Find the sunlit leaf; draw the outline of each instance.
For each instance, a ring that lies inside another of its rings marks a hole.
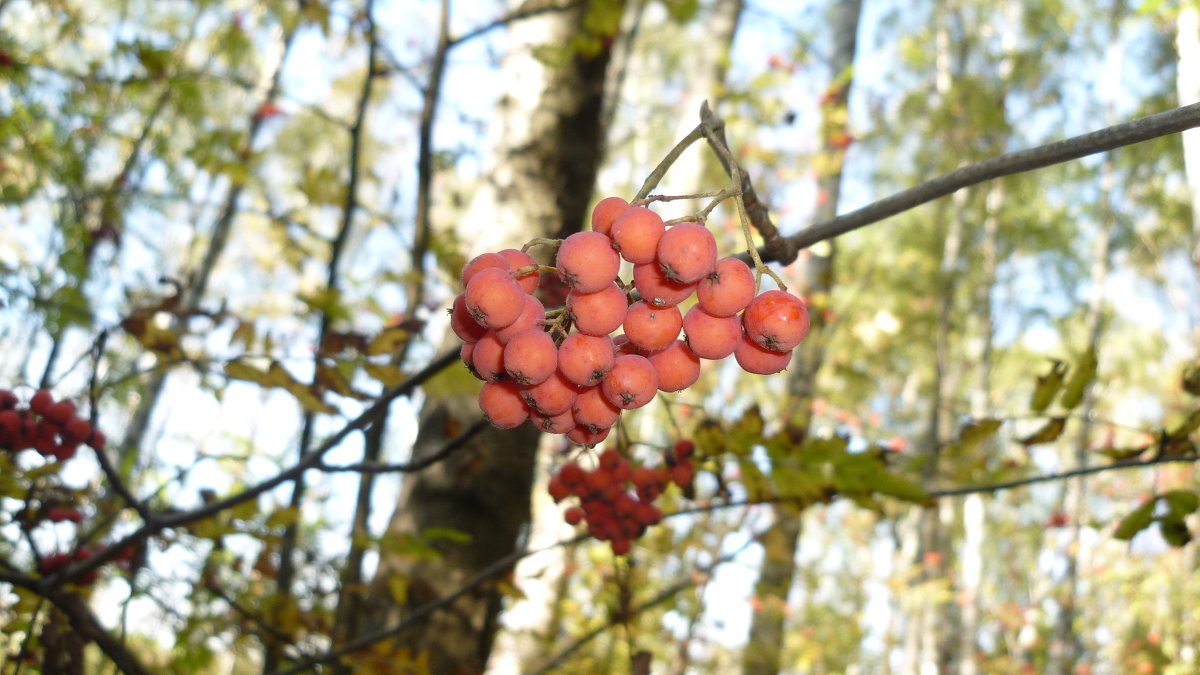
[[[1195,492],[1186,490],[1174,490],[1161,495],[1160,498],[1165,501],[1173,512],[1183,516],[1194,512],[1200,508],[1200,495]]]
[[[1169,514],[1161,519],[1159,523],[1160,531],[1165,541],[1172,546],[1177,547],[1181,547],[1187,545],[1193,538],[1192,534],[1186,523],[1181,515]]]
[[[1113,535],[1116,539],[1125,540],[1130,540],[1138,533],[1150,526],[1153,521],[1153,516],[1156,500],[1150,500],[1136,509],[1121,520]]]
[[[393,354],[412,337],[408,329],[397,327],[385,329],[372,339],[367,348],[366,353],[369,356],[373,356],[385,354]]]
[[[1181,385],[1184,391],[1196,396],[1200,396],[1200,362],[1196,362],[1186,367],[1183,372],[1181,378]]]
[[[1024,438],[1019,439],[1019,442],[1025,445],[1033,445],[1051,442],[1058,439],[1064,431],[1066,424],[1066,417],[1055,417],[1047,420],[1045,424],[1034,433]]]
[[[1088,349],[1074,368],[1064,387],[1059,401],[1062,408],[1068,410],[1073,409],[1081,403],[1087,387],[1095,378],[1098,364],[1095,349]]]
[[[371,377],[379,381],[386,387],[391,388],[405,381],[407,375],[399,366],[390,364],[378,364],[367,362],[362,366],[365,373]]]
[[[450,528],[438,527],[426,528],[421,535],[427,540],[445,540],[450,542],[464,544],[472,542],[471,534]]]
[[[1037,383],[1031,396],[1030,407],[1033,412],[1040,413],[1048,407],[1062,386],[1069,366],[1062,361],[1055,359],[1052,363],[1050,372],[1037,378]]]

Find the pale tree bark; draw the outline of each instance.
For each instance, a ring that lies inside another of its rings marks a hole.
[[[1179,106],[1200,102],[1200,9],[1194,3],[1182,3],[1177,20],[1176,46],[1178,55],[1176,88]],[[1182,132],[1186,180],[1192,206],[1193,252],[1193,262],[1200,273],[1200,130],[1192,129]]]
[[[583,19],[589,5],[614,0],[592,0],[561,12],[550,13],[509,25],[510,45],[499,75],[508,84],[491,120],[490,151],[483,172],[484,180],[463,221],[461,239],[471,243],[470,254],[516,246],[533,237],[555,237],[577,230],[585,219],[601,149],[603,96],[609,53],[606,49],[591,56],[564,50],[562,59],[537,59],[541,47],[561,48],[586,29]],[[417,536],[431,528],[447,528],[467,534],[470,542],[456,543],[442,539],[432,542],[441,555],[435,560],[418,559],[384,551],[357,625],[374,628],[395,623],[408,609],[450,593],[490,564],[515,550],[530,519],[530,500],[539,434],[530,424],[508,432],[487,428],[449,459],[407,479],[384,539]],[[502,596],[493,585],[469,594],[395,638],[394,646],[411,654],[425,654],[432,673],[482,673],[491,652]],[[427,400],[413,451],[414,459],[431,453],[480,416],[474,394],[466,392]]]
[[[796,569],[796,554],[801,532],[801,517],[792,507],[774,507],[774,522],[762,536],[763,558],[755,588],[762,607],[753,617],[742,666],[743,675],[772,675],[780,671],[784,648],[786,608]],[[835,147],[833,141],[848,128],[847,104],[853,77],[852,69],[857,48],[857,34],[861,11],[861,0],[849,0],[835,4],[833,23],[833,50],[829,60],[832,98],[825,107],[822,122],[824,169],[818,176],[818,204],[813,219],[820,221],[836,216],[846,149]],[[835,244],[831,241],[826,245],[803,251],[795,264],[793,292],[814,300],[810,313],[812,322],[809,336],[796,351],[789,372],[789,408],[800,413],[802,420],[792,431],[798,445],[808,431],[808,416],[815,389],[814,381],[824,358],[824,313],[833,287]]]

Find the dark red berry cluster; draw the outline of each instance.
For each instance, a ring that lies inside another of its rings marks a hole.
[[[690,490],[693,473],[690,457],[695,445],[688,440],[681,455],[677,448],[665,453],[665,462],[657,467],[639,466],[635,468],[616,450],[608,449],[600,454],[594,469],[587,471],[575,462],[565,463],[549,481],[548,491],[557,504],[574,495],[580,503],[569,507],[564,511],[564,520],[571,525],[586,524],[589,535],[601,541],[608,541],[615,556],[627,554],[633,542],[644,534],[647,528],[660,522],[664,515],[655,502],[671,483]]]
[[[89,547],[82,547],[73,552],[57,552],[43,557],[39,563],[38,570],[42,575],[47,576],[55,573],[74,563],[86,561],[96,555],[101,549]],[[112,562],[128,572],[134,564],[137,556],[138,548],[134,546],[128,546],[118,552]],[[75,580],[76,585],[92,585],[97,579],[98,569],[93,569]]]
[[[757,294],[755,274],[744,262],[732,257],[718,260],[715,238],[702,224],[682,223],[670,227],[654,212],[612,196],[601,201],[592,214],[592,231],[573,234],[560,243],[555,261],[557,272],[569,290],[564,300],[569,322],[548,322],[545,305],[532,294],[539,288],[538,266],[529,254],[513,249],[479,255],[463,267],[464,290],[451,309],[451,328],[464,342],[461,359],[485,384],[478,400],[482,410],[495,427],[514,428],[530,418],[542,431],[565,434],[574,443],[592,445],[605,439],[622,411],[643,407],[660,391],[676,393],[698,381],[701,359],[718,360],[733,355],[744,371],[765,375],[783,370],[810,327],[807,306],[800,298],[779,289]],[[641,297],[636,303],[617,277],[623,259],[633,264],[632,285]],[[684,316],[677,305],[695,294],[697,302]],[[552,323],[561,330],[548,333]]]
[[[27,406],[19,406],[20,400],[12,391],[0,390],[0,449],[15,452],[31,449],[46,457],[64,461],[73,458],[80,445],[85,444],[97,450],[102,449],[106,442],[105,434],[77,415],[76,405],[68,400],[55,401],[49,391],[39,390],[30,399]]]

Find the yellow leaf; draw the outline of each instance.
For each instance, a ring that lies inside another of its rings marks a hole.
[[[403,370],[398,366],[388,364],[386,365],[373,364],[368,362],[363,364],[363,368],[366,373],[373,378],[378,380],[387,387],[393,387],[404,381],[407,377]]]
[[[395,353],[404,343],[408,341],[410,334],[407,329],[399,327],[392,327],[384,330],[373,338],[368,346],[366,354],[372,356]]]

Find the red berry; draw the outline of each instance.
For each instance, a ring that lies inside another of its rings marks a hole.
[[[627,538],[622,537],[620,538],[613,538],[609,544],[614,555],[624,555],[628,554],[631,548],[631,541]]]
[[[615,424],[620,414],[620,409],[615,407],[604,395],[600,386],[588,387],[579,393],[573,407],[573,414],[576,424],[586,427],[593,431],[603,428],[608,428]]]
[[[738,342],[734,352],[735,358],[740,367],[748,373],[764,375],[776,373],[785,369],[790,362],[793,351],[779,352],[766,350],[745,336]]]
[[[472,342],[464,342],[460,349],[460,359],[472,374],[479,379],[484,379],[479,375],[474,366],[472,360],[474,348],[476,343]]]
[[[573,291],[567,296],[566,305],[579,332],[595,336],[606,336],[621,326],[626,314],[628,303],[626,295],[616,284],[612,283],[598,291],[591,293],[578,293]]]
[[[506,372],[520,385],[534,385],[543,382],[556,372],[558,365],[558,350],[549,334],[538,328],[530,328],[514,336],[505,347],[503,353],[503,361]]]
[[[695,442],[689,439],[680,439],[674,444],[673,452],[676,458],[680,460],[687,459],[694,455],[695,447]]]
[[[700,280],[712,272],[715,266],[717,253],[715,239],[708,229],[700,225],[692,223],[683,223],[672,227],[663,234],[657,245],[657,260],[667,278],[679,283],[692,283]]]
[[[560,476],[553,476],[549,479],[547,488],[550,495],[556,503],[560,502],[570,495],[570,489],[562,480]]]
[[[556,264],[559,274],[571,289],[583,293],[590,293],[602,290],[617,279],[620,265],[620,257],[612,247],[612,241],[606,236],[597,232],[578,232],[567,237],[559,247],[556,258]]]
[[[64,431],[64,436],[76,442],[83,442],[91,436],[92,430],[91,424],[87,421],[80,418],[76,417],[71,419],[66,423]]]
[[[611,340],[607,337],[597,337],[575,332],[567,337],[560,346],[558,352],[558,368],[565,378],[578,386],[587,387],[598,385],[613,366],[615,359]]]
[[[545,307],[541,301],[530,295],[526,295],[521,314],[512,324],[495,332],[498,340],[506,345],[512,337],[521,332],[528,329],[542,327],[542,322],[545,318]]]
[[[657,486],[657,476],[654,470],[645,466],[641,466],[632,471],[631,481],[636,488],[640,488],[652,485]]]
[[[636,289],[644,301],[655,307],[666,307],[676,305],[688,298],[697,287],[697,284],[681,284],[674,282],[667,278],[658,264],[654,263],[649,263],[634,266],[633,273],[633,282]]]
[[[577,463],[571,462],[564,465],[559,471],[559,476],[566,485],[571,486],[577,485],[583,482],[585,478],[585,472]]]
[[[809,328],[809,315],[804,302],[796,296],[781,290],[772,290],[763,293],[753,299],[742,314],[742,322],[748,337],[767,351],[787,352],[795,348],[807,335]]]
[[[742,326],[738,316],[716,317],[706,312],[697,304],[689,310],[683,321],[687,344],[698,357],[711,360],[720,360],[732,354],[742,336]]]
[[[700,373],[700,361],[696,354],[683,342],[678,340],[667,347],[651,354],[647,357],[655,369],[658,381],[658,387],[660,391],[669,392],[681,391],[693,385],[698,380]]]
[[[585,477],[584,482],[589,491],[594,494],[600,494],[605,492],[613,484],[611,474],[606,471],[600,470],[594,470],[587,473]]]
[[[658,524],[662,519],[662,513],[659,508],[647,502],[643,502],[637,505],[634,514],[634,519],[641,524],[649,526]]]
[[[560,414],[552,416],[546,416],[536,412],[531,413],[531,420],[539,430],[547,433],[558,434],[565,434],[574,428],[577,424],[571,411],[567,411]]]
[[[623,324],[625,334],[638,348],[649,351],[665,348],[678,338],[683,325],[682,315],[677,307],[654,308],[642,300],[629,307]]]
[[[611,428],[599,428],[594,430],[588,427],[580,425],[567,433],[566,437],[573,443],[584,446],[593,446],[605,440],[609,434]]]
[[[52,395],[49,391],[42,389],[36,392],[31,398],[29,402],[29,407],[32,412],[40,416],[45,414],[47,410],[54,402]]]
[[[16,436],[20,433],[22,426],[20,415],[13,410],[4,410],[0,412],[0,437],[12,438]]]
[[[506,376],[503,359],[505,346],[499,341],[494,331],[487,331],[475,345],[471,353],[472,363],[477,376],[485,381],[492,382],[500,380]]]
[[[98,429],[94,429],[91,438],[87,441],[87,445],[95,450],[99,451],[103,450],[106,444],[106,435]]]
[[[474,274],[467,286],[464,294],[466,306],[471,316],[481,325],[496,330],[506,327],[516,321],[520,316],[525,306],[526,294],[506,270],[494,267],[487,267]]]
[[[564,513],[564,520],[569,524],[573,526],[577,525],[584,520],[584,512],[579,506],[571,506]]]
[[[712,272],[697,284],[696,291],[699,306],[708,313],[714,316],[731,316],[743,310],[752,301],[756,294],[755,277],[750,267],[738,258],[729,257],[718,260]]]
[[[540,384],[522,388],[521,395],[529,407],[546,416],[554,416],[570,410],[574,404],[579,394],[579,388],[564,377],[561,372],[555,371],[550,377]]]
[[[628,203],[620,197],[612,196],[600,200],[592,211],[591,220],[592,230],[609,236],[613,225],[617,217],[628,208]]]
[[[620,408],[628,410],[642,407],[652,400],[658,388],[657,375],[653,366],[645,357],[634,355],[622,355],[615,360],[613,369],[601,384],[603,393],[610,403]]]
[[[510,248],[497,252],[506,262],[511,272],[515,272],[520,269],[537,265],[537,261],[526,253],[519,250]],[[539,271],[536,269],[514,278],[525,293],[531,294],[535,292],[539,285]]]
[[[462,274],[462,282],[464,287],[468,285],[473,276],[480,271],[486,268],[493,267],[506,271],[510,269],[508,261],[500,254],[493,252],[489,252],[480,255],[471,260],[463,267]]]
[[[76,414],[76,406],[70,401],[64,400],[53,404],[47,408],[44,414],[45,418],[59,425],[63,425]]]
[[[478,340],[487,330],[472,317],[466,305],[465,296],[461,294],[455,298],[451,311],[451,328],[457,337],[465,342],[473,342]]]
[[[82,514],[78,509],[74,508],[59,506],[53,506],[47,510],[47,519],[54,523],[58,523],[68,521],[78,523],[82,521]]]
[[[511,381],[485,383],[479,395],[479,407],[491,424],[502,429],[509,429],[517,427],[529,417],[529,412],[524,403],[516,386]]]
[[[632,516],[637,506],[638,501],[628,494],[622,493],[613,501],[613,510],[616,515],[624,517]]]
[[[612,473],[625,461],[615,449],[607,449],[599,456],[598,461],[599,468],[607,472]]]
[[[11,391],[6,389],[0,389],[0,411],[7,410],[11,410],[15,408],[19,402],[19,398]]]
[[[663,219],[652,211],[643,207],[629,207],[621,213],[612,225],[611,234],[614,248],[619,251],[622,258],[634,264],[646,264],[655,261],[658,244],[666,229]]]

